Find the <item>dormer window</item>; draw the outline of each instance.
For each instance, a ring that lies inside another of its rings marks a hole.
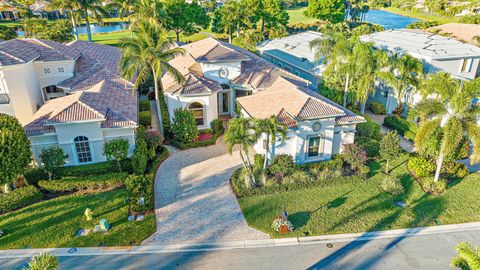
[[[50,74],[51,72],[50,68],[44,68],[44,74]]]
[[[58,70],[59,73],[64,73],[64,67],[59,67]]]

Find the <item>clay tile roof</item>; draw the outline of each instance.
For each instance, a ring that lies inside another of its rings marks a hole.
[[[217,82],[201,76],[198,76],[190,72],[185,78],[185,82],[182,84],[175,84],[171,86],[164,91],[172,93],[177,93],[181,95],[188,95],[209,94],[214,93],[222,89],[221,85]]]
[[[221,44],[218,44],[204,54],[196,59],[197,61],[202,62],[218,62],[235,60],[238,61],[245,61],[250,59],[245,55],[232,49],[226,47]]]
[[[277,117],[278,121],[284,124],[289,128],[293,128],[296,127],[297,123],[297,122],[293,116],[292,116],[282,108],[282,109],[277,115]]]

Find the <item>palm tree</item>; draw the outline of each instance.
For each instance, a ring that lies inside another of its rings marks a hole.
[[[250,188],[254,182],[255,184],[255,178],[249,156],[249,150],[252,145],[257,142],[258,137],[258,133],[256,131],[254,121],[250,118],[234,118],[228,122],[228,126],[224,136],[224,140],[227,144],[227,149],[228,153],[232,154],[233,149],[236,145],[240,146],[239,151],[242,161],[245,170],[247,174],[245,178],[245,187]]]
[[[469,270],[480,269],[480,251],[477,246],[475,249],[472,245],[465,242],[460,242],[455,248],[457,252],[457,256],[451,260],[451,266],[459,268],[463,270]]]
[[[234,29],[236,29],[236,37],[240,36],[240,29],[243,24],[249,24],[249,12],[244,1],[236,0],[230,0],[224,4],[224,6],[220,9],[221,23],[224,29],[224,31],[228,33],[229,37],[229,43],[233,42],[232,41],[232,37]]]
[[[102,6],[102,1],[100,0],[75,0],[77,1],[73,1],[76,3],[77,11],[80,12],[85,19],[88,41],[92,42],[92,36],[90,26],[90,19],[89,21],[90,16],[93,16],[99,23],[103,22],[102,18],[108,15],[107,13]]]
[[[159,125],[160,131],[163,135],[163,129],[158,94],[164,90],[160,80],[164,74],[170,74],[178,83],[182,83],[184,79],[183,75],[176,69],[167,62],[178,56],[185,54],[185,50],[177,47],[175,43],[163,29],[146,21],[140,21],[133,30],[133,37],[124,40],[122,46],[122,56],[120,62],[120,66],[122,75],[130,79],[135,78],[134,88],[136,89],[141,84],[147,82],[151,75],[153,77],[156,103],[158,116],[160,121]]]
[[[125,1],[134,1],[133,5],[128,17],[131,21],[130,28],[131,31],[135,27],[138,22],[143,21],[147,21],[151,24],[159,25],[161,27],[165,28],[166,24],[167,16],[164,5],[164,1],[152,0],[122,0]]]
[[[434,181],[437,182],[439,178],[445,155],[452,152],[460,146],[465,135],[468,136],[473,144],[473,152],[471,156],[471,162],[474,163],[480,161],[480,127],[476,124],[477,118],[480,114],[480,108],[477,104],[472,104],[472,100],[480,95],[480,78],[473,81],[463,82],[457,82],[451,85],[449,89],[445,88],[436,93],[435,89],[423,90],[426,93],[435,93],[429,100],[431,111],[428,111],[428,107],[424,107],[423,114],[429,117],[424,116],[415,138],[415,144],[418,150],[425,148],[427,140],[439,129],[442,131],[442,137],[440,143],[440,147],[436,163],[436,168]],[[430,76],[429,81],[434,80],[443,74],[437,76]],[[435,82],[426,82],[425,86],[435,85]],[[443,110],[439,112],[438,107],[443,105]],[[432,106],[435,102],[438,106]]]
[[[266,150],[263,167],[264,172],[268,165],[269,161],[270,153],[274,154],[276,145],[277,135],[281,142],[283,142],[286,140],[288,129],[285,124],[279,122],[277,116],[272,116],[265,119],[257,119],[256,122],[257,132],[260,134],[266,134],[266,142],[265,146]],[[270,142],[271,144],[271,152],[270,149]]]
[[[53,0],[48,6],[49,11],[50,10],[60,10],[63,14],[63,12],[67,12],[70,17],[72,22],[72,26],[74,34],[75,39],[77,40],[79,39],[77,26],[76,17],[76,1],[70,0]]]
[[[383,81],[393,88],[396,93],[397,98],[398,102],[398,108],[403,108],[403,98],[406,92],[412,87],[414,91],[419,83],[421,77],[423,73],[423,66],[422,62],[408,54],[405,54],[401,56],[395,54],[391,57],[392,61],[389,71],[384,71],[379,74]]]

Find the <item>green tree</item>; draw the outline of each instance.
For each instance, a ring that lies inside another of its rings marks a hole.
[[[0,184],[4,184],[6,193],[9,189],[9,184],[25,171],[26,166],[30,163],[32,155],[30,143],[22,126],[17,119],[11,116],[3,114],[0,114]]]
[[[129,145],[128,139],[122,138],[117,138],[109,141],[104,144],[104,153],[108,160],[115,160],[118,166],[120,172],[121,171],[122,171],[121,165],[121,161],[126,159],[128,155]]]
[[[81,15],[85,20],[86,27],[88,39],[90,43],[92,40],[92,35],[90,27],[90,16],[96,19],[99,23],[103,23],[103,17],[109,16],[108,15],[103,6],[101,0],[75,0],[75,8]]]
[[[147,166],[148,160],[148,153],[147,144],[145,140],[145,139],[137,137],[136,146],[134,153],[132,157],[132,162],[133,172],[137,175],[143,175],[145,172]]]
[[[171,127],[174,134],[176,140],[183,143],[187,143],[190,142],[198,136],[198,131],[195,118],[193,114],[190,110],[183,108],[179,108],[174,111],[174,115]]]
[[[66,42],[72,40],[72,34],[71,36],[72,29],[71,25],[65,20],[57,20],[53,22],[49,23],[48,19],[32,18],[24,20],[24,25],[25,37],[33,38],[37,38],[49,40],[53,40],[59,42]]]
[[[54,270],[58,269],[58,257],[49,253],[44,253],[37,256],[32,257],[29,262],[27,267],[23,268],[26,270]]]
[[[344,20],[345,16],[345,11],[346,7],[345,5],[345,1],[341,0],[310,0],[306,11],[306,15],[310,17],[322,20],[328,20],[334,23],[340,22]]]
[[[266,151],[264,160],[263,169],[265,171],[268,165],[270,156],[275,154],[275,150],[277,138],[282,142],[286,141],[288,129],[286,125],[279,122],[277,116],[272,116],[265,119],[257,119],[256,123],[257,133],[266,135],[266,144],[265,142]]]
[[[43,164],[45,170],[48,174],[50,181],[52,178],[52,176],[54,172],[58,172],[59,168],[61,168],[65,163],[65,161],[68,157],[68,155],[64,153],[63,149],[57,146],[53,146],[46,148],[42,149],[40,156],[41,161]]]
[[[441,133],[434,182],[439,180],[441,170],[445,157],[449,153],[453,153],[463,142],[465,134],[473,144],[473,152],[469,160],[473,163],[480,161],[480,127],[476,124],[477,118],[480,114],[477,104],[472,106],[472,100],[480,95],[480,79],[478,78],[472,81],[458,81],[446,88],[424,89],[422,93],[436,93],[436,95],[431,95],[429,101],[443,106],[443,111],[439,111],[437,106],[429,106],[433,109],[430,113],[427,106],[424,113],[430,117],[422,120],[420,127],[417,131],[415,139],[415,147],[418,149],[424,149],[429,140],[439,129]],[[431,82],[426,82],[423,86],[433,86],[437,83]],[[426,80],[435,80],[439,76],[432,76]],[[445,81],[451,81],[447,77]]]
[[[254,121],[249,118],[234,118],[228,122],[228,127],[224,135],[224,141],[227,145],[227,149],[228,153],[232,154],[234,146],[239,146],[239,151],[242,162],[244,168],[246,173],[245,182],[246,187],[250,188],[255,181],[255,177],[253,171],[252,164],[249,157],[249,150],[252,145],[256,143],[258,137],[255,127]]]
[[[451,260],[451,266],[464,270],[473,270],[480,269],[480,252],[478,247],[473,247],[472,245],[465,242],[460,242],[455,248],[457,252],[457,256]]]
[[[131,23],[129,28],[132,30],[136,27],[138,23],[147,22],[150,24],[159,26],[165,28],[168,20],[167,14],[165,10],[165,4],[163,1],[153,0],[119,0],[125,7],[121,9],[125,14],[122,16],[127,16]]]
[[[385,135],[380,142],[380,157],[386,161],[385,168],[385,173],[389,175],[389,161],[398,157],[401,152],[400,143],[400,139],[396,130],[392,130],[394,131],[388,131]]]
[[[154,87],[157,112],[159,120],[159,131],[164,135],[163,125],[159,96],[163,91],[163,87],[161,81],[162,75],[171,75],[179,83],[184,83],[184,76],[168,62],[178,56],[185,54],[185,50],[177,47],[175,43],[168,35],[168,34],[157,25],[153,25],[146,21],[140,21],[133,30],[133,37],[124,40],[122,46],[122,56],[120,62],[120,66],[122,75],[130,79],[135,79],[134,88],[138,88],[142,84],[148,82],[150,76],[153,76]]]
[[[48,6],[46,7],[50,10],[59,10],[62,12],[68,12],[68,16],[69,16],[71,20],[73,33],[76,40],[78,40],[79,39],[77,26],[76,1],[72,0],[52,0]]]
[[[219,32],[227,33],[229,37],[229,43],[232,43],[233,36],[233,32],[236,31],[236,37],[240,36],[241,27],[245,25],[250,23],[250,16],[251,14],[247,7],[247,3],[242,0],[229,0],[219,9],[214,13],[214,17],[213,21],[212,30]]]
[[[259,32],[254,31],[256,30],[250,29],[249,30],[243,31],[243,32],[240,36],[233,39],[233,44],[240,47],[244,48],[252,52],[256,52],[257,50],[257,44],[261,41],[263,40],[263,35]]]
[[[15,28],[2,25],[0,27],[0,39],[3,40],[7,40],[14,39],[17,37],[17,33],[15,29]]]
[[[210,23],[210,19],[207,15],[205,11],[194,1],[192,3],[188,3],[184,0],[165,0],[165,8],[168,18],[166,25],[167,29],[175,32],[177,42],[181,41],[180,40],[180,34],[193,35],[191,34],[197,33],[203,28],[207,28]]]

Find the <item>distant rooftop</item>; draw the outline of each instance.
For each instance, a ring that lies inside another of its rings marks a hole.
[[[283,60],[307,71],[312,71],[316,74],[321,75],[321,70],[319,64],[315,63],[315,51],[310,49],[309,43],[314,40],[322,37],[322,33],[311,31],[307,31],[277,39],[269,40],[260,43],[257,48],[262,53],[266,53]]]
[[[461,41],[464,41],[473,45],[477,45],[477,43],[474,39],[475,36],[480,36],[480,24],[471,24],[453,23],[449,23],[430,28],[427,30],[432,32],[436,31],[440,31],[440,33],[450,35],[455,38]]]
[[[469,44],[466,44],[452,38],[421,31],[408,29],[395,29],[371,34],[361,37],[361,40],[365,42],[373,42],[376,47],[391,51],[407,52],[413,56],[416,56],[420,58],[436,59],[437,60],[464,57],[480,57],[480,48]]]

